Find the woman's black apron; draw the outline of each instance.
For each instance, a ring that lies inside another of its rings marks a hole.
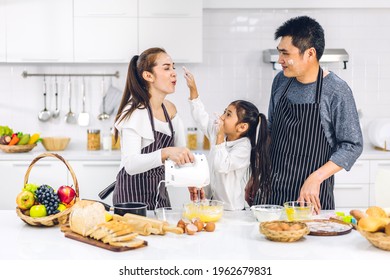
[[[170,207],[170,202],[167,190],[164,182],[161,182],[165,178],[165,174],[164,165],[163,165],[144,172],[133,175],[129,175],[123,167],[118,174],[115,189],[113,195],[113,203],[140,202],[146,203],[148,206],[147,210],[154,210],[156,206],[156,200],[157,198],[158,207]],[[164,134],[155,130],[153,115],[149,107],[147,108],[154,136],[155,141],[141,150],[141,154],[147,154],[166,147],[174,146],[174,130],[168,113],[164,105],[162,105],[165,117],[169,125],[171,131],[171,135]],[[160,182],[159,190],[157,189]]]
[[[291,104],[286,95],[292,82],[295,78],[289,80],[280,100],[275,108],[274,119],[271,130],[271,153],[272,173],[271,192],[270,204],[283,205],[284,202],[297,200],[299,196],[302,185],[308,176],[324,164],[329,161],[331,154],[331,147],[326,138],[320,119],[320,102],[322,89],[323,75],[322,69],[320,67],[317,79],[316,88],[316,99],[315,103],[298,104]],[[320,197],[321,209],[327,210],[335,208],[333,191],[334,187],[334,178],[332,175],[322,183],[320,187]]]

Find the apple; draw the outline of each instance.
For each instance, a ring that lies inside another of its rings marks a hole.
[[[18,206],[21,210],[25,210],[29,209],[34,205],[35,201],[34,195],[32,192],[25,190],[18,194],[16,198],[16,202]]]
[[[59,198],[62,203],[68,204],[75,198],[76,194],[75,190],[72,187],[64,185],[65,186],[61,186],[57,191],[57,194]]]
[[[30,208],[30,216],[33,217],[43,217],[47,216],[47,211],[45,206],[43,205],[35,205]]]

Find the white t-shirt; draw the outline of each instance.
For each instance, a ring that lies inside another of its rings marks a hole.
[[[138,174],[162,165],[161,156],[161,149],[147,154],[141,154],[141,150],[155,141],[149,115],[147,109],[137,109],[131,114],[130,118],[126,119],[119,123],[115,123],[115,126],[119,133],[121,146],[121,161],[120,168],[125,167],[126,172],[130,175]],[[182,121],[177,113],[176,116],[171,120],[173,128],[175,132],[174,142],[174,146],[179,147],[184,147],[186,144],[184,127]],[[163,122],[155,118],[154,119],[155,130],[171,136],[170,126],[168,122]]]
[[[209,114],[206,112],[203,104],[199,98],[190,100],[191,113],[199,129],[207,136],[210,141],[211,147],[208,157],[210,172],[210,183],[213,199],[224,201],[224,210],[242,210],[245,206],[245,187],[248,181],[250,172],[250,161],[251,145],[250,141],[247,137],[243,137],[234,141],[226,141],[220,144],[216,145],[216,138],[217,132],[216,119],[210,119]]]

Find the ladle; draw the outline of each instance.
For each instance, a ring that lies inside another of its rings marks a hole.
[[[55,77],[55,107],[56,105],[54,112],[53,110],[52,117],[54,118],[58,118],[60,114],[60,111],[58,107],[58,86],[57,77]]]
[[[101,86],[101,90],[103,98],[102,101],[103,102],[102,105],[103,112],[102,113],[98,115],[98,119],[102,121],[106,120],[110,118],[110,115],[106,113],[105,108],[105,101],[106,95],[104,93],[104,76],[102,79]]]
[[[65,119],[66,123],[70,124],[74,124],[78,121],[77,120],[74,113],[72,112],[71,107],[71,78],[69,77],[68,85],[69,103],[69,112],[65,115]]]
[[[43,96],[44,94],[44,109],[39,113],[38,118],[40,121],[45,122],[49,120],[51,116],[51,113],[48,109],[47,111],[46,102],[46,94],[47,96],[46,87],[46,80],[44,75],[44,83],[43,88],[44,86],[44,91]]]

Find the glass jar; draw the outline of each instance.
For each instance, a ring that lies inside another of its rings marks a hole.
[[[204,135],[203,140],[203,150],[210,150],[210,144],[209,140],[206,135]]]
[[[197,128],[195,127],[189,127],[187,130],[187,147],[191,150],[196,150],[197,148]]]
[[[120,148],[120,138],[118,134],[118,138],[116,142],[115,138],[115,133],[113,133],[111,134],[112,140],[112,150],[119,150]]]
[[[100,130],[90,129],[88,129],[87,132],[87,150],[100,150]]]

